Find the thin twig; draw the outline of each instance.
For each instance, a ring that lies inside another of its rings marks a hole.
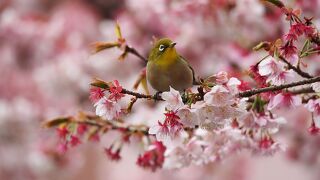
[[[134,48],[130,46],[126,45],[125,48],[125,52],[131,53],[132,54],[136,56],[140,59],[146,63],[148,60],[143,56]]]
[[[242,92],[237,95],[240,97],[248,97],[265,92],[276,91],[280,90],[297,86],[309,84],[317,82],[320,82],[320,76],[319,76],[317,77],[316,77],[305,80],[300,81],[287,84],[276,86],[272,86],[264,88],[250,90]]]
[[[107,127],[108,127],[113,130],[124,130],[131,133],[135,133],[139,132],[143,134],[148,134],[148,127],[144,126],[136,126],[130,125],[130,126],[122,124],[123,123],[117,123],[109,121],[107,121],[100,118],[102,117],[96,116],[95,115],[95,119],[89,119],[77,121],[73,121],[76,123],[82,124],[86,124],[92,126],[96,126],[100,128]]]
[[[135,98],[150,99],[161,101],[163,101],[163,99],[158,95],[148,95],[144,94],[131,91],[123,88],[121,92],[121,93],[131,95],[137,97]]]
[[[302,77],[307,78],[313,78],[313,76],[312,76],[306,72],[302,71],[301,69],[296,67],[286,60],[283,56],[279,56],[279,57],[284,63],[288,65],[289,69],[292,69],[293,70]]]
[[[250,90],[242,92],[238,94],[238,97],[249,97],[260,93],[272,91],[276,91],[280,90],[297,86],[309,84],[317,82],[320,82],[320,76],[312,78],[309,79],[291,83],[277,86],[272,86],[263,88],[255,89]],[[156,95],[147,95],[131,91],[127,90],[128,89],[123,89],[121,93],[126,94],[134,96],[138,98],[152,99],[155,100],[163,100],[162,98]],[[315,92],[311,89],[313,88],[303,88],[305,89],[296,90],[291,92],[295,94],[307,93],[311,93]]]
[[[313,87],[307,87],[309,88],[304,88],[296,90],[290,91],[292,94],[304,94],[315,93],[315,91],[311,88]]]

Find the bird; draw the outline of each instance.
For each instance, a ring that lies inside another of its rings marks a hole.
[[[146,72],[146,76],[148,81],[152,88],[158,91],[158,92],[162,92],[169,91],[170,87],[181,92],[189,88],[193,85],[195,81],[194,70],[189,64],[177,51],[175,47],[177,43],[168,38],[162,38],[155,42],[152,49],[150,51],[147,64]]]

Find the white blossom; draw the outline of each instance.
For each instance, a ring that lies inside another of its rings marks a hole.
[[[116,102],[110,100],[105,97],[103,97],[96,103],[94,105],[96,108],[96,115],[103,117],[104,117],[108,120],[111,120],[115,118],[119,117],[121,110],[121,106]]]
[[[180,95],[179,91],[175,90],[174,88],[170,87],[170,91],[168,92],[163,92],[161,95],[162,99],[164,99],[165,100],[167,104],[166,103],[166,108],[169,110],[175,111],[184,105],[184,102],[183,104],[182,99]]]

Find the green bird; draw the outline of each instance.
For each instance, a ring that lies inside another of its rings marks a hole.
[[[156,90],[160,92],[168,91],[171,87],[181,92],[188,88],[192,86],[195,81],[194,75],[194,71],[188,63],[183,57],[179,55],[175,48],[176,43],[171,40],[167,38],[164,38],[157,41],[154,45],[150,52],[148,59],[146,73],[147,79],[151,86]]]

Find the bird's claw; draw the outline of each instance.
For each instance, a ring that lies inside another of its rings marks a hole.
[[[159,91],[155,93],[157,94],[154,95],[154,100],[156,101],[161,99],[161,93],[163,92]]]

